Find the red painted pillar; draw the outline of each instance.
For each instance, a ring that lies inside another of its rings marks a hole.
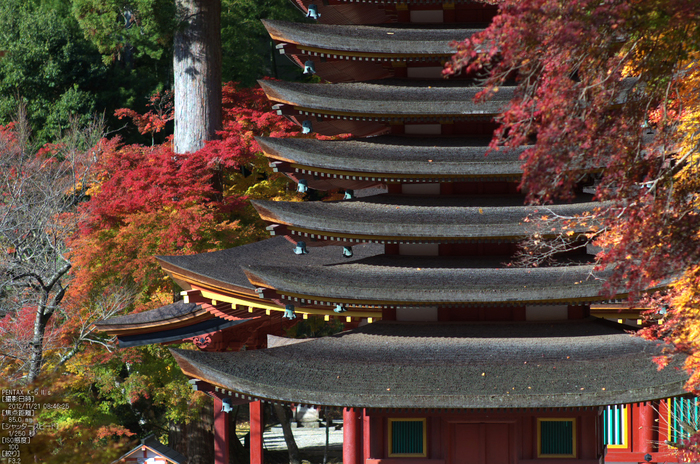
[[[217,396],[214,396],[214,442],[215,464],[229,464],[229,452],[228,443],[229,427],[228,414],[223,411],[223,399]]]
[[[362,458],[362,462],[364,462],[368,459],[372,458],[371,451],[370,422],[370,418],[367,414],[366,410],[363,408],[362,421],[362,447],[363,453]]]
[[[264,427],[263,420],[263,415],[262,402],[258,401],[249,403],[250,415],[250,438],[249,442],[250,446],[250,464],[263,464],[263,431]]]
[[[654,423],[655,413],[652,404],[647,402],[647,403],[640,403],[640,425],[638,431],[638,435],[639,451],[645,453],[651,453],[653,449],[654,428],[659,425]]]
[[[356,409],[352,408],[344,408],[343,413],[343,464],[360,464],[360,457],[361,452],[358,446],[359,438],[360,415]]]

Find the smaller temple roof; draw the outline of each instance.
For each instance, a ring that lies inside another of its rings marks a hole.
[[[152,310],[131,314],[98,321],[95,324],[98,330],[111,334],[117,334],[122,331],[130,331],[136,328],[155,328],[166,325],[188,325],[209,320],[212,316],[208,311],[199,305],[182,301],[178,301]]]
[[[336,115],[351,114],[385,118],[415,116],[413,117],[465,116],[494,115],[499,113],[514,96],[514,87],[503,87],[487,102],[475,103],[473,98],[484,88],[472,86],[464,86],[464,82],[450,81],[384,81],[373,83],[311,84],[266,80],[259,83],[271,101],[295,106],[295,110],[315,115]]]
[[[305,254],[293,266],[279,266],[260,264],[250,264],[244,267],[250,281],[259,287],[271,289],[303,304],[346,304],[387,306],[442,305],[448,304],[469,306],[511,304],[516,305],[558,303],[576,304],[585,301],[603,301],[609,299],[600,295],[607,272],[594,273],[594,264],[586,264],[552,267],[524,268],[509,267],[503,263],[506,257],[469,257],[381,255],[345,264],[323,266],[309,264]]]
[[[119,348],[123,348],[160,343],[168,343],[181,341],[185,339],[202,335],[214,333],[234,326],[251,322],[254,319],[245,319],[230,321],[218,317],[214,317],[206,321],[189,326],[173,329],[163,330],[151,333],[143,333],[131,335],[118,335]]]
[[[279,160],[307,167],[337,172],[350,172],[370,174],[383,174],[464,177],[484,177],[517,176],[522,174],[520,154],[527,148],[491,150],[488,146],[490,140],[480,140],[457,138],[428,138],[424,139],[389,136],[382,136],[364,140],[353,140],[325,141],[313,139],[260,137],[256,139],[268,158]]]
[[[591,197],[580,198],[576,203],[544,206],[523,206],[521,196],[511,195],[474,195],[470,196],[448,195],[418,196],[385,194],[351,200],[304,202],[252,201],[263,220],[287,226],[294,231],[312,234],[314,238],[326,239],[330,237],[353,238],[359,240],[440,242],[490,239],[494,238],[517,240],[537,231],[533,223],[525,221],[530,215],[572,217],[589,211],[602,204],[588,201]],[[591,228],[589,223],[573,230],[579,233],[585,233]]]
[[[262,21],[273,40],[280,42],[292,43],[301,46],[310,51],[330,53],[337,52],[349,52],[356,55],[360,53],[376,55],[453,55],[456,50],[449,43],[456,41],[461,41],[479,31],[481,29],[429,29],[407,28],[393,26],[373,26],[309,24],[267,20]]]
[[[629,336],[628,327],[593,318],[589,320],[503,323],[436,323],[378,322],[336,335],[272,349],[233,353],[205,353],[172,349],[174,357],[185,374],[217,386],[230,394],[250,400],[257,399],[302,404],[370,408],[540,408],[579,407],[640,402],[683,394],[687,376],[679,359],[660,371],[652,358],[661,353],[662,348],[657,343]]]
[[[249,322],[253,319],[228,320],[216,316],[198,304],[179,301],[156,309],[99,321],[94,324],[97,329],[110,335],[116,335],[121,348],[151,344],[176,342],[188,338],[220,331],[244,323]]]
[[[164,461],[170,464],[187,464],[187,458],[177,451],[167,446],[160,443],[152,434],[141,440],[142,443],[112,463],[115,464],[125,462],[142,462],[149,463],[162,462]],[[144,458],[144,450],[147,454]]]

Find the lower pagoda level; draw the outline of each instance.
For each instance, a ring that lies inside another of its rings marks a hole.
[[[379,321],[337,335],[264,350],[234,353],[206,353],[187,350],[172,350],[184,373],[196,380],[196,388],[211,392],[219,404],[251,403],[252,414],[260,414],[261,402],[289,403],[292,397],[297,405],[319,405],[343,408],[343,463],[471,463],[508,464],[520,462],[663,462],[674,458],[659,442],[670,438],[662,423],[668,402],[638,402],[640,398],[673,396],[683,393],[684,373],[673,368],[658,371],[649,357],[657,348],[642,339],[631,339],[618,324],[592,317],[575,321],[472,324]],[[262,462],[262,439],[252,430],[251,462]],[[620,443],[606,451],[605,443],[612,440]],[[606,408],[599,404],[626,404]]]
[[[492,464],[528,462],[663,462],[675,460],[665,441],[678,441],[683,436],[683,410],[688,418],[696,406],[682,396],[686,373],[675,364],[659,371],[651,359],[663,348],[628,334],[633,327],[590,315],[621,317],[610,305],[597,307],[585,301],[552,304],[512,303],[465,305],[347,307],[346,312],[336,313],[333,306],[296,303],[294,320],[282,317],[288,307],[262,297],[245,273],[251,260],[291,269],[298,266],[306,276],[322,275],[312,269],[352,268],[361,276],[387,257],[383,244],[354,245],[352,258],[345,258],[332,246],[310,248],[308,255],[293,254],[294,244],[282,236],[240,247],[200,255],[160,257],[161,265],[185,290],[185,300],[153,311],[102,321],[100,329],[117,336],[121,347],[191,340],[200,350],[172,350],[177,361],[196,388],[214,397],[217,464],[229,463],[229,418],[223,405],[249,404],[251,415],[250,457],[253,464],[263,464],[263,404],[268,403],[330,407],[343,410],[344,464],[478,462]],[[457,298],[488,294],[501,299],[517,289],[532,300],[563,291],[569,278],[578,279],[577,295],[568,292],[569,298],[590,298],[598,292],[600,283],[577,275],[566,277],[567,269],[515,269],[513,277],[480,281],[472,277]],[[267,334],[280,335],[295,322],[306,317],[342,318],[349,330],[333,336],[269,348]],[[396,293],[419,295],[420,286],[405,283]],[[399,283],[381,282],[381,272],[371,282],[385,291]],[[341,292],[353,292],[353,281],[347,281]],[[427,261],[419,272],[432,272]],[[635,319],[633,311],[624,318]]]

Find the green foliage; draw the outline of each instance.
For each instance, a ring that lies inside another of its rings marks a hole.
[[[103,55],[106,63],[123,58],[133,53],[135,58],[149,57],[158,60],[168,54],[163,51],[169,49],[176,24],[175,6],[172,0],[73,0],[72,11],[84,31],[86,38],[92,41]]]
[[[39,145],[60,138],[60,133],[69,128],[71,118],[85,124],[96,113],[105,113],[108,127],[114,129],[122,124],[112,115],[117,108],[126,106],[139,111],[143,110],[148,101],[144,96],[166,87],[171,71],[171,48],[167,41],[159,45],[158,60],[132,47],[126,49],[119,60],[110,60],[106,65],[96,45],[85,39],[83,31],[71,12],[71,0],[52,0],[29,2],[22,0],[6,0],[0,3],[0,51],[4,53],[0,58],[0,124],[9,124],[14,118],[19,101],[25,102],[29,121],[35,140]],[[136,55],[144,57],[135,60]]]
[[[77,23],[68,16],[61,16],[61,8],[52,8],[50,4],[37,4],[20,0],[5,0],[0,5],[0,49],[6,53],[0,60],[0,123],[7,124],[14,118],[19,98],[26,103],[30,124],[39,143],[45,142],[69,127],[71,116],[87,122],[96,108],[96,92],[105,83],[107,71],[95,49],[87,42],[81,39]],[[66,2],[53,2],[64,7]]]
[[[245,86],[254,86],[256,81],[264,76],[282,78],[286,77],[295,78],[300,74],[297,67],[276,51],[260,19],[272,19],[292,21],[299,20],[304,17],[292,4],[289,0],[222,0],[222,8],[221,27],[223,55],[222,59],[223,65],[223,81],[236,81]]]
[[[67,371],[71,373],[70,390],[75,406],[61,415],[61,421],[67,424],[78,424],[95,430],[108,424],[118,424],[143,437],[152,431],[166,429],[168,421],[187,422],[193,419],[192,414],[204,400],[203,395],[194,393],[188,381],[166,348],[156,344],[141,347],[120,350],[108,357],[91,349],[67,364]]]

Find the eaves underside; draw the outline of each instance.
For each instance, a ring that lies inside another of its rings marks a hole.
[[[325,174],[327,178],[345,178],[353,180],[359,180],[389,182],[418,179],[422,179],[432,181],[438,181],[443,180],[447,181],[463,179],[480,180],[490,180],[495,178],[517,180],[522,177],[522,173],[492,174],[481,174],[475,175],[466,173],[444,174],[410,174],[386,172],[352,171],[347,171],[339,169],[329,169],[293,163],[289,166],[297,171],[295,172]]]
[[[349,242],[362,243],[400,244],[411,243],[427,244],[452,243],[511,243],[520,241],[527,236],[526,234],[506,235],[489,235],[474,237],[424,236],[410,236],[359,234],[351,234],[298,227],[285,224],[286,230],[300,236],[313,239],[345,241]],[[556,237],[558,234],[543,234],[539,235],[544,238]],[[585,236],[587,232],[579,232],[572,235],[571,237]],[[275,223],[280,223],[273,218],[263,218],[263,220]]]
[[[484,307],[508,307],[530,305],[584,304],[594,302],[609,301],[610,298],[597,296],[593,297],[588,297],[553,299],[541,299],[509,301],[471,301],[467,302],[451,301],[435,301],[387,300],[365,299],[333,298],[328,298],[320,296],[282,291],[277,292],[289,300],[309,305],[329,305],[342,304],[358,306],[368,306],[376,308],[410,308],[419,306],[426,307],[430,306],[471,308]],[[615,298],[624,299],[626,295],[619,295]]]
[[[166,319],[158,321],[150,322],[128,324],[112,325],[103,325],[99,330],[113,336],[118,336],[127,333],[131,334],[146,333],[163,327],[174,328],[178,328],[188,326],[192,324],[204,321],[211,318],[211,314],[201,307],[200,309],[186,316]]]
[[[291,102],[279,100],[274,100],[294,107],[292,108],[301,114],[311,116],[326,116],[354,118],[369,118],[377,121],[382,120],[386,121],[411,119],[417,122],[421,120],[440,121],[446,121],[456,119],[464,119],[487,116],[496,116],[500,111],[487,111],[489,110],[454,113],[380,113],[340,111],[317,108],[298,106]]]
[[[338,58],[340,59],[348,57],[353,59],[358,58],[365,58],[365,61],[374,61],[375,59],[385,61],[420,59],[435,60],[446,60],[455,53],[382,53],[358,52],[335,50],[297,45],[298,50],[316,56],[323,57]]]

